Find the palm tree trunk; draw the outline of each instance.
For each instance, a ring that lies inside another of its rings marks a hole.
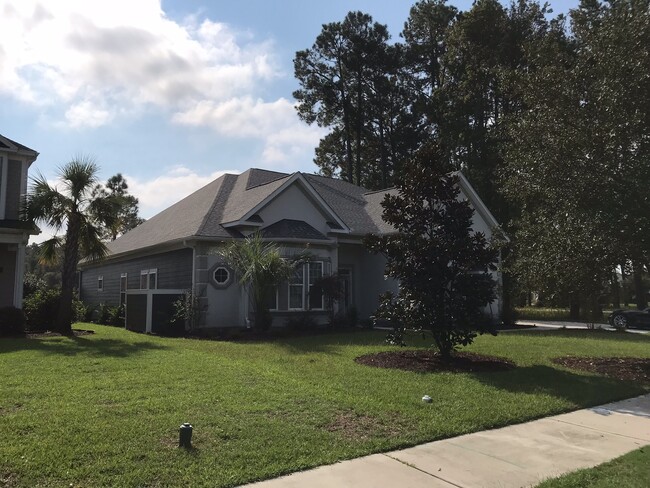
[[[66,233],[66,240],[64,248],[64,253],[62,275],[62,284],[58,315],[56,321],[57,331],[64,335],[72,335],[72,307],[73,293],[76,270],[78,263],[78,253],[79,235],[81,223],[80,215],[72,214],[70,217]]]

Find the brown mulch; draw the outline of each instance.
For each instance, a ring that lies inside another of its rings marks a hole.
[[[31,338],[57,337],[59,337],[63,335],[57,332],[51,331],[46,331],[42,332],[27,332],[24,337]],[[90,335],[95,333],[94,331],[90,330],[73,329],[73,335],[76,337]]]
[[[581,357],[567,356],[552,359],[552,361],[556,364],[570,368],[599,374],[620,380],[640,383],[650,385],[650,358],[620,357]]]
[[[373,367],[397,369],[420,373],[433,372],[491,372],[511,370],[517,366],[511,361],[503,358],[467,352],[458,352],[454,354],[449,362],[444,362],[439,354],[431,350],[425,349],[421,350],[410,350],[388,351],[360,356],[354,359],[358,363]]]

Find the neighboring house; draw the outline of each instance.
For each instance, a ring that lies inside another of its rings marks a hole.
[[[279,244],[284,255],[288,257],[306,250],[314,257],[297,269],[295,277],[287,283],[278,286],[269,304],[275,325],[284,325],[290,317],[310,315],[319,322],[327,319],[326,302],[314,282],[323,275],[338,273],[346,295],[337,305],[340,313],[353,313],[361,320],[375,313],[381,292],[398,290],[395,280],[384,278],[385,258],[366,251],[362,243],[363,237],[370,233],[389,233],[394,230],[382,218],[381,202],[388,190],[371,192],[345,181],[299,172],[288,174],[258,169],[251,169],[239,175],[226,174],[153,217],[108,245],[110,255],[101,263],[81,263],[80,296],[87,305],[127,303],[127,328],[157,332],[169,315],[172,304],[183,290],[194,290],[201,312],[199,327],[240,327],[249,325],[251,309],[248,298],[239,285],[234,273],[216,253],[221,245],[259,231],[264,238]],[[498,224],[464,177],[460,174],[460,185],[463,197],[469,199],[475,209],[474,228],[491,237],[492,231]],[[485,310],[497,320],[501,312],[498,300]]]
[[[22,307],[25,249],[30,235],[38,234],[39,230],[33,224],[22,219],[21,212],[21,207],[27,188],[27,179],[28,169],[31,164],[38,156],[38,152],[0,135],[0,306],[9,306]]]

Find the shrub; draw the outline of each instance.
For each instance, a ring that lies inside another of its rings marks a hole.
[[[97,308],[97,318],[96,323],[103,325],[116,326],[124,326],[124,306],[112,306],[104,304],[100,304]]]
[[[25,314],[27,318],[27,330],[38,332],[55,329],[56,320],[59,310],[60,298],[61,292],[57,289],[50,289],[40,288],[25,299],[23,304]],[[77,299],[73,299],[72,308],[74,321],[83,320],[86,312],[85,306]]]
[[[311,316],[307,314],[299,314],[290,318],[286,322],[286,326],[289,331],[302,331],[316,328],[317,324],[316,320]]]
[[[0,307],[0,336],[12,336],[24,334],[26,320],[25,315],[21,309],[11,306]]]

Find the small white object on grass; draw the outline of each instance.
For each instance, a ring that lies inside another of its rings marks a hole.
[[[425,395],[422,397],[422,401],[426,403],[432,403],[432,399],[429,395]]]

